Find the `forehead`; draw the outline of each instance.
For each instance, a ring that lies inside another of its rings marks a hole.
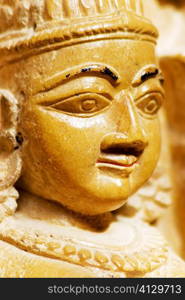
[[[155,64],[156,60],[154,46],[152,43],[142,41],[132,40],[114,39],[116,40],[106,40],[93,42],[89,42],[77,45],[67,47],[41,54],[28,58],[21,63],[20,70],[24,70],[23,72],[29,86],[29,91],[32,86],[34,91],[41,89],[45,81],[49,78],[51,78],[63,71],[67,70],[74,66],[91,64],[92,63],[99,63],[107,65],[105,66],[110,66],[116,70],[120,75],[122,83],[125,88],[130,85],[135,74],[144,66],[150,64]]]

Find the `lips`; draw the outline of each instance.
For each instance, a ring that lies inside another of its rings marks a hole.
[[[110,165],[110,168],[112,164],[112,167],[116,166],[126,168],[132,167],[134,165],[138,162],[138,157],[131,155],[105,155],[107,156],[102,155],[98,160],[97,163],[102,164]]]

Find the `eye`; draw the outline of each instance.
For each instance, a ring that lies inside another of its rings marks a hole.
[[[97,105],[97,101],[94,99],[87,99],[83,101],[82,101],[81,105],[81,109],[84,111],[89,112],[93,112],[94,110],[95,108],[96,110]]]
[[[163,100],[163,95],[159,92],[152,92],[154,93],[150,93],[138,99],[136,102],[137,107],[141,110],[140,111],[146,115],[151,116],[155,116],[159,110],[162,104]]]
[[[106,97],[102,95],[93,93],[88,93],[84,94],[76,95],[65,100],[58,101],[58,102],[50,106],[51,107],[66,113],[73,115],[83,116],[87,116],[92,115],[100,111],[101,111],[107,107],[111,104],[111,101]]]

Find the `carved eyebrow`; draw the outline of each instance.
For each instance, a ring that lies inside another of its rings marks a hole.
[[[42,89],[36,92],[38,93],[42,92],[46,92],[54,88],[67,81],[79,76],[83,76],[86,74],[94,73],[104,77],[108,80],[109,80],[112,85],[116,85],[120,83],[120,76],[116,70],[112,67],[100,64],[94,64],[90,65],[79,65],[54,75],[46,80]]]
[[[159,78],[159,79],[162,85],[164,80],[164,79],[161,72],[156,65],[148,65],[141,69],[135,76],[132,82],[132,86],[135,87],[139,86],[140,85],[144,82],[152,78],[160,77]]]

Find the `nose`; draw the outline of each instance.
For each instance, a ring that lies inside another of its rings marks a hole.
[[[116,131],[106,135],[103,139],[101,143],[100,150],[101,148],[101,153],[107,154],[124,155],[132,155],[138,157],[141,155],[148,144],[145,131],[139,118],[138,112],[137,112],[134,104],[130,98],[126,97],[124,105],[128,106],[123,109],[122,113],[120,112],[118,121],[117,129]]]

